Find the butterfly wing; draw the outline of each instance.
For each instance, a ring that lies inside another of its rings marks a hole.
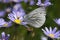
[[[26,23],[27,21],[27,25],[28,24],[36,28],[37,28],[41,27],[44,23],[46,19],[45,16],[47,15],[45,14],[46,12],[44,7],[39,7],[41,8],[38,8],[29,13],[30,14],[25,15],[25,18],[24,16]]]

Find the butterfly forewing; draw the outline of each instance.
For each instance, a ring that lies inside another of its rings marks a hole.
[[[28,14],[24,17],[29,25],[30,25],[37,28],[41,27],[44,23],[46,19],[45,16],[46,16],[46,12],[44,7],[39,7],[41,8],[38,8],[34,10]]]

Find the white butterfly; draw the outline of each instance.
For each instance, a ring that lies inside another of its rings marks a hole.
[[[45,22],[46,18],[45,19],[46,14],[45,7],[40,7],[34,10],[28,14],[24,16],[25,23],[26,21],[27,23],[28,24],[36,28],[40,28]]]

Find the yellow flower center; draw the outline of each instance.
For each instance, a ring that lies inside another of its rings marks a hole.
[[[18,24],[21,24],[22,21],[18,19],[15,19],[14,22]]]
[[[5,27],[6,27],[9,25],[7,24],[2,25]]]
[[[49,37],[54,38],[54,34],[49,34]]]

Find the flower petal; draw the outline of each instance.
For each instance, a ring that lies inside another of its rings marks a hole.
[[[5,36],[5,32],[2,32],[1,34],[3,39],[4,37],[5,39],[6,34]]]
[[[45,35],[49,35],[48,34],[43,28],[42,31],[43,31]]]
[[[45,28],[46,32],[49,33],[50,33],[50,32],[46,26]]]
[[[55,27],[52,32],[54,34],[56,32],[57,28]]]
[[[60,34],[60,31],[58,31],[53,35],[56,35]]]
[[[35,5],[40,5],[41,4],[41,0],[38,0],[37,4]]]
[[[52,33],[52,28],[50,26],[50,33]]]

